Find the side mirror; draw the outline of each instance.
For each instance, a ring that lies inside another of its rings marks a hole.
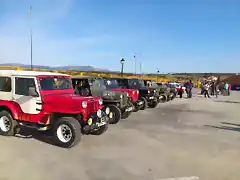
[[[39,97],[39,95],[35,88],[36,87],[29,87],[29,96],[35,97]]]

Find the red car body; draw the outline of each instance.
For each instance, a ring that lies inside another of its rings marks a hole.
[[[99,104],[100,97],[83,97],[75,95],[72,87],[69,87],[69,89],[59,90],[42,90],[39,83],[39,89],[42,102],[37,102],[36,105],[41,105],[41,109],[38,109],[39,113],[37,114],[32,114],[24,113],[21,108],[19,104],[14,101],[4,100],[0,100],[0,105],[10,110],[14,119],[22,121],[43,124],[48,124],[51,113],[55,113],[77,115],[81,115],[83,120],[86,121],[91,114],[96,113],[100,109],[104,108],[104,106]],[[81,105],[83,101],[87,101],[87,107],[83,108]],[[48,76],[37,76],[38,82],[42,78]],[[70,77],[63,77],[69,79],[70,81]],[[60,76],[57,78],[61,78]]]

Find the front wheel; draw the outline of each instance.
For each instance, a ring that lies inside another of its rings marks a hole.
[[[158,102],[156,101],[154,101],[150,103],[149,106],[151,108],[156,108],[158,104]]]
[[[56,146],[57,145],[64,148],[70,148],[76,145],[80,142],[82,135],[80,123],[74,118],[72,117],[62,117],[58,119],[53,126],[53,128],[52,130],[54,134],[53,135]]]
[[[11,114],[7,111],[3,110],[4,111],[0,111],[0,134],[4,136],[14,136],[16,133],[16,129],[18,124],[16,120],[13,119]]]
[[[148,102],[146,98],[144,97],[140,97],[140,100],[144,102],[143,103],[140,109],[141,110],[145,110],[148,106]]]
[[[110,124],[117,124],[120,120],[122,115],[121,114],[121,110],[115,105],[111,105],[107,106],[110,108],[110,116],[112,116],[108,118],[110,118],[109,121]]]
[[[167,101],[167,96],[165,94],[161,94],[160,97],[161,97],[159,101],[161,103],[163,103]]]

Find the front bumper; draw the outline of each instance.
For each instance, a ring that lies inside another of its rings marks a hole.
[[[92,114],[88,117],[87,122],[85,126],[83,128],[84,133],[89,133],[100,127],[105,125],[108,124],[109,118],[110,110],[105,110],[108,108],[102,108],[104,109],[100,109],[96,112]]]

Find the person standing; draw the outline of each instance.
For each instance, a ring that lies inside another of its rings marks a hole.
[[[226,95],[228,95],[229,87],[229,85],[227,81],[224,86],[224,90],[226,91]]]
[[[211,95],[214,96],[215,86],[214,82],[211,82],[210,91],[211,91]]]
[[[218,98],[219,90],[220,92],[219,87],[219,83],[216,82],[214,86],[215,88],[214,89],[216,97],[217,98]]]
[[[189,82],[189,91],[188,98],[192,98],[192,92],[193,84],[191,80]]]
[[[206,99],[207,97],[210,98],[209,93],[209,89],[210,85],[206,82],[205,81],[204,88],[204,95]]]
[[[231,85],[231,84],[228,84],[228,94],[230,97]]]

